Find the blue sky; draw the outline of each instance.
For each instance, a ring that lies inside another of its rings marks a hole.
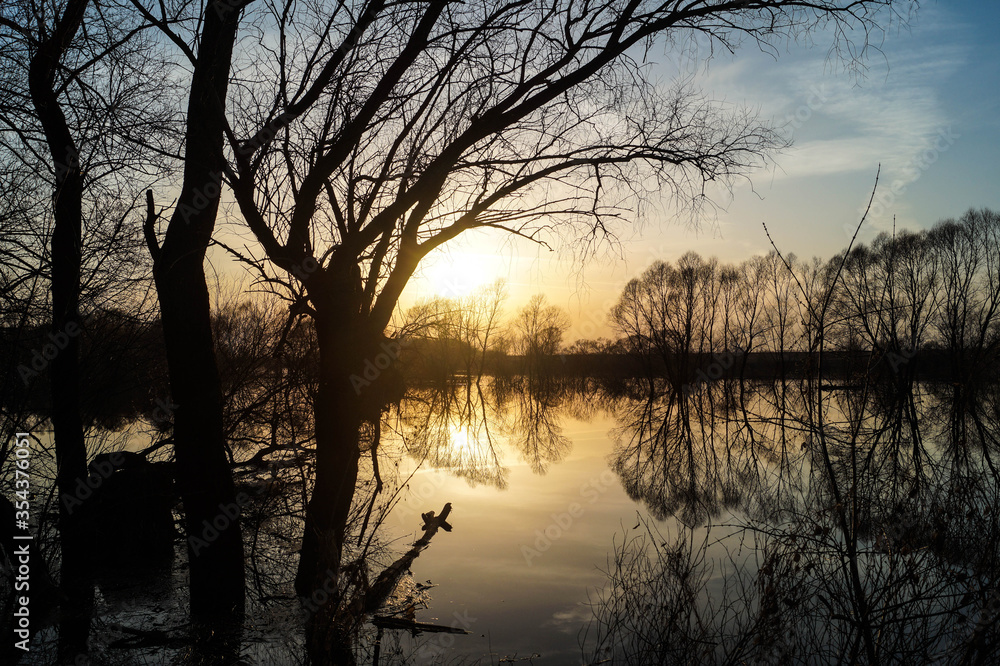
[[[720,212],[710,245],[721,258],[741,258],[746,252],[763,250],[760,223],[765,221],[783,245],[801,255],[828,255],[848,240],[844,229],[852,227],[869,195],[879,163],[883,166],[878,195],[864,238],[895,224],[908,228],[925,228],[942,218],[959,215],[971,206],[1000,207],[1000,164],[994,151],[1000,147],[1000,45],[994,33],[1000,22],[1000,2],[926,2],[908,31],[889,32],[878,53],[871,54],[864,78],[853,77],[828,60],[824,48],[795,49],[776,62],[760,54],[746,53],[710,69],[706,89],[759,107],[765,117],[791,121],[789,134],[795,144],[776,159],[775,168],[754,178],[755,197],[748,186],[737,190],[726,211]]]
[[[571,333],[570,338],[603,331],[604,312],[623,284],[656,259],[673,260],[689,249],[734,262],[769,249],[761,224],[765,222],[782,250],[804,257],[828,257],[845,247],[871,193],[879,163],[882,167],[877,202],[861,236],[863,241],[892,226],[913,229],[928,228],[940,219],[959,216],[970,207],[1000,207],[1000,42],[996,35],[1000,22],[1000,3],[995,0],[925,1],[908,29],[890,29],[870,53],[863,76],[854,75],[829,54],[831,36],[816,33],[812,45],[792,44],[782,48],[777,59],[751,46],[696,67],[694,81],[709,98],[757,109],[761,116],[785,127],[794,144],[748,182],[712,194],[719,207],[696,223],[668,208],[653,206],[634,228],[623,232],[621,247],[588,261],[582,269],[567,252],[550,253],[518,245],[508,247],[494,239],[468,239],[427,268],[436,283],[452,269],[458,281],[476,265],[483,274],[506,276],[511,285],[512,309],[534,292],[545,292],[551,301],[568,308],[579,322],[592,322]],[[669,77],[672,58],[662,53],[657,68]],[[421,292],[419,280],[412,292]]]

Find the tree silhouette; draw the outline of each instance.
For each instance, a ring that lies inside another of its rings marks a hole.
[[[524,307],[519,310],[513,322],[511,335],[514,351],[524,357],[524,364],[530,378],[534,378],[543,373],[545,360],[560,352],[563,335],[570,326],[570,320],[564,309],[554,305],[547,305],[545,295],[535,294]]]
[[[43,372],[48,377],[58,473],[59,509],[61,613],[58,658],[66,664],[85,654],[93,599],[87,511],[73,511],[77,485],[88,476],[85,403],[86,380],[81,363],[82,342],[91,332],[80,311],[97,308],[125,292],[130,278],[142,274],[142,263],[135,261],[135,237],[123,224],[135,188],[125,184],[136,172],[135,152],[117,148],[124,127],[135,121],[135,106],[129,95],[144,88],[132,74],[124,74],[116,87],[107,80],[108,73],[125,63],[139,71],[144,66],[142,29],[117,7],[98,9],[88,0],[68,0],[49,9],[30,2],[6,2],[0,17],[0,68],[5,96],[0,105],[0,123],[4,127],[2,169],[12,188],[4,190],[4,235],[1,252],[12,271],[3,281],[15,295],[39,278],[50,280],[51,314],[44,369],[35,360],[17,365],[16,375],[27,387]],[[19,311],[21,328],[34,322],[28,307]],[[149,108],[147,121],[155,122],[161,119]],[[155,169],[155,161],[146,161],[147,169]],[[48,206],[35,204],[40,197]],[[47,300],[34,293],[31,299]]]
[[[179,194],[161,243],[156,234],[158,217],[152,190],[147,190],[147,208],[143,231],[153,263],[153,273],[159,301],[174,412],[173,419],[176,479],[184,506],[190,568],[190,606],[199,648],[194,660],[218,661],[232,658],[239,645],[245,605],[243,543],[232,473],[227,459],[221,382],[214,352],[209,294],[204,271],[204,257],[215,227],[222,190],[224,133],[229,129],[220,109],[227,98],[234,47],[243,4],[213,0],[193,16],[184,2],[176,8],[160,3],[158,19],[138,0],[132,3],[149,23],[158,26],[181,50],[192,68],[187,90],[187,107],[184,119],[183,175]],[[177,25],[194,24],[190,45],[173,30]]]
[[[403,289],[421,260],[432,250],[472,229],[490,229],[542,242],[568,235],[590,246],[612,232],[611,222],[628,217],[629,203],[655,192],[669,192],[687,202],[703,201],[703,183],[742,177],[783,141],[751,113],[727,111],[683,87],[665,88],[654,84],[637,58],[643,46],[662,36],[670,42],[702,34],[724,49],[734,49],[747,40],[773,51],[779,40],[834,22],[841,37],[857,27],[864,46],[870,30],[915,3],[878,0],[854,2],[781,0],[698,2],[503,3],[495,6],[437,2],[416,5],[376,2],[334,4],[328,13],[306,14],[287,2],[260,8],[245,20],[261,37],[244,48],[227,131],[230,157],[224,168],[241,213],[269,262],[242,256],[271,280],[285,284],[315,321],[320,351],[320,384],[316,401],[317,469],[297,578],[297,592],[305,596],[338,568],[358,472],[359,433],[364,422],[378,417],[377,390],[357,392],[351,380],[388,345],[384,334]],[[311,618],[313,655],[340,653],[321,629],[332,617],[336,599]]]
[[[734,50],[747,42],[776,53],[781,41],[830,27],[847,58],[863,57],[871,33],[916,6],[915,0],[622,0],[486,3],[353,1],[311,4],[230,0],[107,3],[90,0],[99,8],[125,6],[179,55],[170,76],[149,75],[163,85],[164,98],[183,97],[183,149],[132,131],[129,145],[141,147],[150,163],[162,158],[172,162],[179,191],[161,239],[153,192],[148,193],[144,230],[160,304],[174,412],[174,454],[188,537],[198,537],[234,499],[204,262],[216,225],[225,182],[256,245],[239,256],[293,300],[293,313],[312,317],[319,351],[318,388],[315,396],[316,466],[295,587],[302,597],[337,580],[359,473],[363,432],[377,424],[388,396],[389,371],[365,388],[353,380],[375,362],[398,357],[399,341],[386,335],[402,291],[426,254],[472,229],[489,230],[547,244],[570,238],[587,249],[614,233],[618,221],[632,221],[634,205],[651,196],[671,196],[695,208],[705,202],[705,183],[743,178],[785,142],[776,131],[750,113],[711,103],[683,84],[665,88],[652,80],[643,48],[707,37],[715,48]],[[241,624],[244,602],[240,520],[233,518],[207,547],[189,546],[192,620],[205,635],[226,644],[227,626]],[[334,593],[307,621],[307,643],[315,663],[351,663],[350,635],[337,627],[339,595]],[[86,0],[67,0],[59,9],[84,33],[107,18],[83,16]],[[21,28],[4,7],[3,30]]]

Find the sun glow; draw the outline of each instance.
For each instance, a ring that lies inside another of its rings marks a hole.
[[[421,272],[423,290],[435,295],[447,298],[460,298],[495,280],[499,275],[496,257],[460,252],[450,253],[428,258],[427,267]]]
[[[502,462],[502,449],[497,449],[485,427],[480,424],[450,421],[446,424],[442,424],[436,433],[437,437],[430,441],[431,447],[427,453],[427,461],[434,469],[447,470],[452,474],[467,481],[471,484],[485,483],[497,488],[505,488],[507,471]]]
[[[485,442],[480,441],[479,434],[469,430],[468,426],[454,425],[448,427],[447,446],[442,448],[439,452],[441,459],[442,466],[462,468],[482,463],[487,452],[487,446]]]
[[[451,431],[451,450],[463,457],[468,457],[468,454],[478,449],[477,443],[466,429],[452,426]]]

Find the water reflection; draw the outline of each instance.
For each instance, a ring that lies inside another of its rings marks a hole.
[[[371,661],[377,641],[382,665],[465,658],[474,663],[540,652],[547,663],[580,663],[576,630],[581,627],[584,663],[669,664],[997,663],[1000,658],[1000,518],[1000,392],[997,387],[896,381],[892,374],[877,381],[825,383],[800,379],[774,383],[728,379],[678,390],[668,385],[623,381],[485,380],[417,388],[382,421],[378,452],[387,489],[378,497],[388,508],[413,466],[436,478],[394,511],[399,533],[372,540],[371,533],[386,526],[387,509],[363,494],[347,556],[354,586],[366,593],[375,575],[399,556],[390,538],[418,529],[421,513],[455,501],[454,532],[436,541],[375,614],[382,625],[366,624],[351,636],[362,664]],[[243,514],[259,538],[248,552],[248,578],[269,613],[286,607],[271,601],[288,588],[288,535],[300,530],[290,466],[247,475],[247,480],[262,481]],[[424,634],[420,644],[385,618],[450,626],[455,614],[476,618],[471,635]],[[101,596],[114,613],[132,613],[131,591],[101,586]],[[147,589],[165,600],[170,579],[143,581]],[[615,477],[594,493],[591,479],[610,473]],[[298,644],[265,663],[288,663]],[[636,523],[636,505],[649,517]],[[449,487],[437,477],[460,479]]]
[[[565,385],[550,382],[541,383],[518,379],[505,382],[473,382],[463,385],[451,384],[414,390],[398,418],[401,438],[409,455],[435,469],[446,469],[473,485],[481,484],[500,489],[507,489],[509,470],[504,460],[504,450],[511,450],[537,474],[544,474],[550,465],[563,459],[570,450],[573,442],[563,434],[559,420],[562,407],[569,393]]]
[[[407,442],[411,454],[470,481],[507,489],[511,463],[525,463],[537,477],[570,457],[573,442],[564,429],[568,418],[587,420],[604,415],[613,419],[607,463],[630,498],[647,510],[649,517],[617,538],[582,641],[585,663],[646,664],[996,663],[1000,656],[1000,523],[996,510],[1000,486],[1000,393],[997,386],[977,387],[898,381],[892,375],[880,381],[827,383],[805,380],[772,383],[725,380],[682,391],[665,384],[601,383],[594,380],[519,384],[494,382],[419,392]],[[609,535],[621,526],[605,524]]]
[[[505,390],[497,391],[498,407],[507,417],[503,422],[503,431],[507,439],[519,453],[522,460],[527,463],[533,472],[540,475],[545,474],[549,466],[564,459],[571,449],[572,443],[564,434],[560,423],[562,407],[569,389],[563,384],[532,382],[522,378],[512,387],[508,385]]]
[[[971,393],[970,387],[885,383],[833,389],[805,381],[786,386],[719,383],[685,394],[670,390],[654,391],[644,400],[611,399],[618,421],[612,465],[631,497],[646,504],[655,520],[677,519],[675,538],[660,532],[665,526],[648,522],[642,535],[629,534],[616,550],[588,637],[588,660],[618,663],[997,663],[1000,601],[997,448],[1000,425],[996,386]],[[726,529],[704,527],[721,517]]]
[[[611,465],[632,498],[643,502],[657,520],[675,517],[690,526],[718,516],[724,511],[737,509],[760,518],[773,518],[794,507],[802,490],[801,470],[807,438],[801,423],[788,415],[794,399],[786,392],[776,393],[773,387],[739,388],[729,381],[697,392],[678,392],[668,385],[639,400],[608,397],[620,426],[612,433],[615,445]],[[783,408],[776,408],[776,398],[781,400]]]

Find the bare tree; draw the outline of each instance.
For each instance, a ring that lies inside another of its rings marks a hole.
[[[499,279],[478,289],[465,300],[467,304],[464,308],[468,313],[467,337],[471,352],[467,360],[467,375],[471,378],[475,367],[476,376],[481,377],[485,370],[487,353],[505,345],[501,324],[503,313],[503,304],[507,296],[506,280]]]
[[[648,367],[657,362],[676,391],[681,393],[683,384],[693,381],[694,366],[700,354],[713,352],[716,343],[714,331],[723,281],[718,279],[718,262],[713,258],[705,262],[697,253],[688,252],[681,257],[676,266],[662,261],[655,262],[639,277],[628,282],[611,314],[612,321],[619,332],[629,338],[634,351],[645,357]]]
[[[487,354],[503,344],[505,339],[502,324],[503,303],[506,298],[506,282],[501,279],[491,284],[485,285],[464,296],[455,298],[436,297],[410,307],[399,325],[399,333],[411,346],[418,340],[427,347],[418,353],[425,375],[445,380],[458,372],[464,372],[470,384],[481,378],[485,371]]]
[[[225,99],[241,5],[214,1],[197,10],[184,3],[158,3],[154,11],[138,1],[69,0],[57,4],[50,33],[48,6],[23,3],[24,12],[2,25],[33,46],[28,83],[48,142],[57,183],[53,240],[53,285],[53,305],[70,326],[78,320],[78,297],[69,294],[80,287],[81,197],[85,182],[110,182],[104,191],[114,195],[121,229],[135,203],[130,177],[140,174],[151,185],[165,160],[184,168],[180,194],[161,247],[155,228],[158,216],[151,191],[147,193],[144,234],[159,295],[174,404],[174,449],[189,538],[192,618],[196,629],[213,644],[226,643],[227,629],[243,623],[243,561],[239,521],[231,518],[209,546],[197,547],[222,511],[237,506],[225,448],[222,398],[212,342],[208,295],[202,263],[214,226],[221,189],[224,116],[219,112]],[[140,39],[152,26],[161,31],[193,71],[184,119],[184,156],[171,139],[175,79],[162,76],[162,60],[153,73],[144,57],[161,57],[160,43]],[[72,458],[60,466],[60,475],[86,474],[86,451],[81,440]],[[118,246],[113,237],[99,236],[104,272]],[[83,46],[72,62],[59,63],[78,32]],[[62,111],[90,134],[73,137]],[[94,100],[107,100],[103,114],[95,114]],[[60,354],[57,360],[68,364],[76,349]],[[38,154],[27,136],[24,156]],[[68,91],[79,90],[62,108],[58,106]],[[76,380],[53,383],[68,392]],[[120,170],[123,158],[141,166]],[[116,58],[120,49],[140,59]],[[72,411],[55,406],[58,419]],[[24,135],[20,125],[8,124],[13,131]],[[41,38],[30,35],[40,25]]]
[[[555,305],[548,305],[544,294],[535,294],[524,307],[519,310],[513,322],[513,349],[523,357],[530,377],[534,377],[543,372],[545,360],[560,352],[563,336],[570,326],[570,320],[565,310]]]
[[[79,343],[80,247],[82,230],[83,174],[78,161],[79,152],[59,102],[55,84],[57,71],[65,50],[81,26],[88,0],[71,0],[48,34],[43,33],[28,68],[31,99],[43,127],[56,177],[54,200],[54,223],[52,235],[52,331],[55,336],[67,336],[66,348],[52,360],[51,371],[53,429],[56,437],[57,479],[60,496],[73,494],[76,481],[87,476],[87,453],[80,413]],[[62,554],[60,582],[68,600],[59,634],[59,659],[64,664],[85,652],[93,603],[93,592],[85,529],[79,512],[74,518],[65,502],[60,502],[60,527]]]
[[[765,258],[764,290],[766,302],[766,306],[763,314],[765,323],[764,331],[765,339],[764,345],[768,351],[778,354],[779,371],[783,381],[787,371],[786,352],[790,350],[795,337],[796,323],[794,319],[795,285],[791,273],[775,253],[771,252]],[[795,265],[798,260],[792,253],[787,258],[790,265]]]
[[[43,275],[51,283],[51,341],[57,349],[46,368],[49,379],[59,495],[60,585],[64,594],[59,635],[59,660],[69,664],[86,652],[93,598],[86,512],[74,512],[69,500],[89,471],[81,395],[84,378],[80,366],[81,342],[88,332],[80,306],[97,307],[122,294],[132,278],[142,274],[142,262],[134,262],[135,238],[124,225],[136,189],[125,184],[141,173],[134,152],[117,146],[126,127],[142,126],[129,97],[143,88],[139,75],[145,64],[142,25],[115,5],[98,6],[87,0],[67,0],[43,6],[28,2],[6,3],[0,16],[0,60],[5,96],[0,105],[0,129],[5,172],[16,175],[16,190],[4,192],[11,210],[21,209],[23,225],[14,236],[4,238],[3,255],[11,257],[18,288]],[[47,189],[51,195],[31,203],[10,201],[17,189],[36,196]],[[39,367],[20,364],[16,372],[26,385],[40,373]],[[151,123],[160,120],[152,105],[143,109]],[[144,161],[147,169],[155,169],[155,161]]]
[[[161,243],[156,226],[164,210],[156,210],[153,190],[147,190],[147,207],[143,230],[150,257],[159,301],[174,412],[174,451],[177,482],[184,506],[190,577],[190,604],[198,649],[194,658],[212,663],[233,658],[238,649],[245,607],[243,542],[232,472],[227,458],[222,387],[214,350],[209,292],[203,262],[216,225],[225,168],[223,147],[228,125],[225,113],[240,15],[248,1],[211,0],[199,9],[184,3],[158,3],[152,10],[139,0],[131,1],[136,11],[176,46],[191,73],[187,85],[183,155],[172,154],[183,173],[179,193]]]
[[[668,89],[652,83],[637,55],[663,35],[668,42],[706,34],[718,48],[735,49],[747,40],[772,51],[781,40],[833,24],[842,40],[855,28],[862,48],[873,30],[917,4],[909,0],[602,1],[596,4],[516,2],[498,4],[346,2],[306,9],[291,0],[254,7],[215,0],[203,12],[198,53],[172,31],[172,18],[154,16],[194,64],[189,108],[184,187],[161,251],[153,247],[175,400],[183,405],[177,416],[178,463],[200,471],[181,481],[198,520],[230,492],[223,473],[217,393],[201,261],[214,224],[218,196],[199,198],[224,172],[243,216],[268,261],[242,257],[288,289],[315,321],[320,353],[320,379],[316,402],[317,468],[295,587],[305,596],[339,572],[347,522],[358,478],[359,438],[364,424],[380,418],[379,390],[357,392],[350,379],[395,344],[384,336],[402,290],[425,255],[470,229],[490,229],[543,242],[562,235],[597,243],[639,198],[663,190],[687,202],[703,202],[705,181],[741,178],[783,141],[751,113],[727,111],[681,86]],[[334,598],[310,618],[309,643],[316,659],[349,659],[329,631],[339,599]],[[238,23],[251,35],[232,58]],[[237,549],[219,543],[220,558],[233,566]],[[218,157],[220,131],[228,140],[228,160]],[[220,490],[194,494],[194,482]],[[231,571],[223,578],[234,591],[239,583]],[[238,85],[227,87],[233,61]]]
[[[589,638],[596,652],[589,663],[842,663],[989,663],[996,651],[997,614],[985,599],[995,599],[997,520],[991,508],[998,473],[989,451],[997,446],[995,409],[972,406],[960,391],[941,401],[928,392],[908,416],[915,422],[911,435],[895,431],[895,414],[887,413],[877,394],[910,389],[894,379],[880,385],[864,374],[855,389],[830,391],[823,348],[838,344],[833,330],[843,315],[864,320],[856,328],[874,332],[869,349],[896,343],[896,332],[920,332],[931,316],[928,274],[899,262],[849,249],[828,262],[795,267],[781,259],[794,275],[804,307],[809,309],[806,331],[817,361],[800,387],[802,399],[777,426],[805,440],[788,467],[779,465],[776,479],[765,480],[754,440],[770,440],[769,448],[780,449],[772,418],[767,414],[744,420],[744,430],[758,430],[756,437],[728,430],[729,419],[710,416],[711,426],[700,429],[736,444],[728,448],[725,468],[735,482],[726,495],[731,504],[749,484],[768,518],[762,523],[747,506],[746,532],[739,536],[741,551],[752,539],[758,566],[746,568],[732,550],[722,560],[726,569],[721,590],[705,595],[708,549],[692,547],[693,533],[685,532],[673,548],[654,529],[639,537],[627,535],[611,561],[609,586],[600,594]],[[712,469],[712,451],[707,448],[686,460],[663,446],[663,433],[678,438],[685,428],[654,412],[651,404],[627,406],[614,466],[626,488],[650,501],[684,474],[669,468],[679,459],[694,469]],[[987,296],[991,278],[962,270],[979,289],[971,289],[973,322],[990,313]],[[898,456],[900,442],[918,443],[920,429],[941,447],[923,462]],[[865,301],[865,311],[832,314],[837,299]],[[839,282],[849,270],[876,280],[871,286]],[[782,483],[797,488],[791,501],[775,502]],[[981,324],[972,326],[963,353],[975,345]],[[691,492],[691,505],[712,507],[702,496]],[[667,482],[642,483],[667,470]],[[904,235],[904,246],[891,252],[911,251],[912,238]],[[883,266],[900,271],[900,278],[883,273]],[[906,320],[916,312],[922,313],[916,326]],[[865,293],[845,295],[840,290],[860,289]],[[962,305],[942,305],[962,313]],[[863,260],[870,268],[849,265]],[[784,401],[771,409],[785,411]],[[785,436],[779,436],[783,458]]]
[[[193,67],[188,103],[183,187],[161,247],[155,230],[158,213],[150,199],[145,233],[156,269],[177,411],[176,449],[189,534],[195,535],[234,499],[222,420],[223,410],[202,261],[215,226],[223,174],[267,260],[248,259],[273,281],[286,283],[298,310],[315,318],[320,354],[320,388],[315,402],[318,464],[296,589],[308,594],[328,575],[338,576],[358,473],[363,431],[381,416],[383,391],[358,391],[351,381],[365,362],[397,348],[385,334],[402,289],[425,254],[470,229],[485,228],[546,243],[561,237],[579,238],[587,246],[614,232],[611,222],[628,217],[629,206],[663,187],[683,200],[701,201],[705,180],[741,178],[782,140],[748,113],[730,116],[686,89],[661,89],[647,80],[637,53],[659,35],[706,34],[728,49],[748,38],[767,48],[831,19],[839,30],[878,28],[879,10],[913,6],[914,2],[766,0],[574,4],[504,4],[348,2],[307,10],[292,1],[248,9],[249,3],[212,1],[200,10],[134,1],[141,16],[162,29]],[[949,299],[938,326],[966,368],[968,349],[995,351],[997,342],[996,224],[975,216],[935,234],[946,267],[943,286]],[[237,520],[208,548],[190,552],[194,619],[214,632],[230,612],[238,623],[242,612],[242,558]],[[69,323],[79,318],[80,169],[57,173],[53,257],[59,256],[60,288],[53,296],[54,318]],[[692,260],[679,267],[677,295],[662,312],[662,321],[679,315],[680,347],[693,352],[714,349],[722,283]],[[38,41],[29,83],[33,105],[51,121],[55,79],[73,80],[81,71],[58,64],[67,42],[85,19],[86,0],[68,0],[53,16],[54,31]],[[816,300],[829,300],[829,271],[816,264],[795,267],[804,285],[803,325],[809,349],[821,347],[831,325],[816,318]],[[876,289],[864,312],[874,341],[904,337],[898,296]],[[328,633],[336,598],[311,619],[310,648],[317,661],[347,659],[341,636]],[[59,123],[47,123],[47,160],[78,154]],[[80,471],[82,436],[63,469]],[[56,375],[73,381],[75,348]],[[235,60],[237,28],[251,33]],[[73,414],[72,396],[62,395],[63,416]],[[554,348],[551,335],[536,348]]]
[[[934,227],[929,234],[929,239],[939,255],[941,300],[941,307],[934,322],[935,329],[950,357],[953,379],[964,384],[973,384],[991,356],[995,357],[1000,347],[1000,265],[1000,215],[990,210],[970,210],[958,220],[945,220]]]

